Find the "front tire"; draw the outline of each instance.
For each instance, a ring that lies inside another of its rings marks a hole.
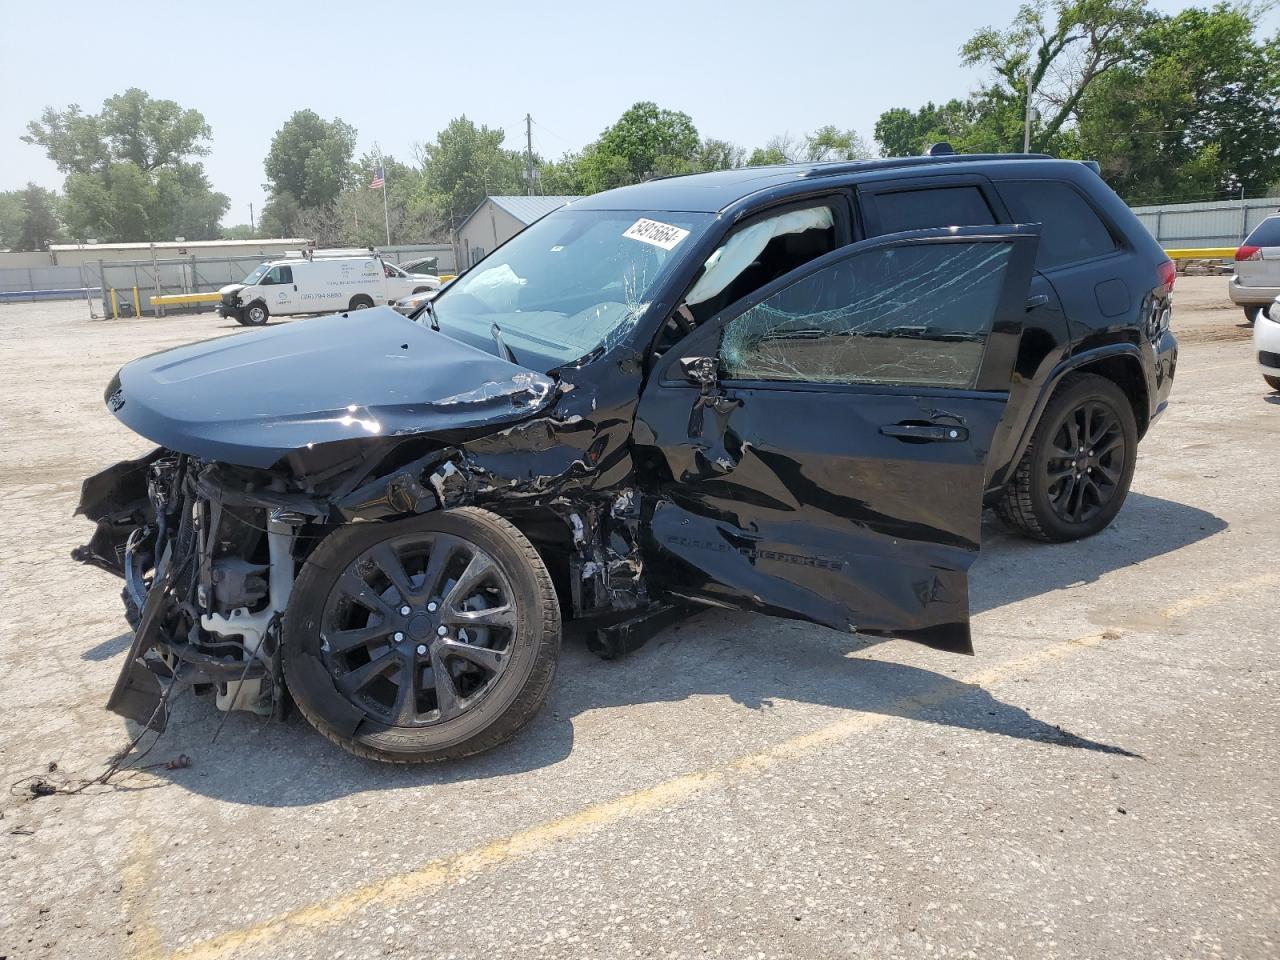
[[[1275,391],[1280,392],[1280,377],[1264,374],[1263,377],[1264,381]]]
[[[1126,498],[1136,463],[1137,431],[1134,413],[1126,395],[1111,381],[1093,374],[1075,374],[1066,378],[1049,401],[1025,453],[996,506],[997,513],[1008,526],[1027,537],[1044,541],[1065,542],[1091,536],[1103,530],[1115,517]]]
[[[306,562],[296,582],[284,623],[282,657],[285,680],[304,717],[324,735],[358,756],[399,763],[456,759],[487,750],[511,738],[534,717],[548,694],[558,659],[561,629],[558,600],[547,568],[531,543],[509,522],[484,510],[466,507],[394,521],[343,526],[326,538]]]
[[[250,326],[261,326],[267,324],[269,317],[269,312],[265,304],[258,302],[254,302],[244,309],[239,318],[239,322],[243,325]]]
[[[357,295],[350,300],[349,310],[355,311],[374,307],[374,302],[370,297],[363,295]]]

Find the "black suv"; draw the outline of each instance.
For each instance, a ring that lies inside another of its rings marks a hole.
[[[1167,402],[1177,356],[1169,325],[1173,264],[1089,165],[1033,156],[949,156],[745,169],[650,182],[585,198],[543,218],[476,265],[414,319],[386,307],[308,320],[165,351],[127,364],[105,392],[110,410],[161,448],[86,480],[80,508],[99,528],[77,557],[120,574],[135,640],[109,706],[153,727],[164,723],[167,693],[183,682],[214,693],[219,708],[272,712],[292,698],[317,729],[353,752],[395,762],[463,756],[505,741],[538,711],[554,674],[564,619],[583,619],[596,652],[617,657],[696,605],[732,606],[971,653],[966,572],[978,552],[984,501],[1020,532],[1048,541],[1093,535],[1117,514],[1132,479],[1138,442]]]

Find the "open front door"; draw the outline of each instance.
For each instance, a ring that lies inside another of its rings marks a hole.
[[[652,507],[649,570],[672,594],[823,623],[831,627],[907,637],[945,649],[971,653],[966,572],[978,552],[986,460],[1006,403],[1038,241],[1038,228],[993,226],[916,232],[880,237],[840,249],[785,275],[702,325],[658,360],[640,401],[634,436]]]

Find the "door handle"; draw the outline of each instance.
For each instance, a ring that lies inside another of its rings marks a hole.
[[[917,423],[900,423],[880,426],[880,434],[907,442],[961,442],[967,440],[969,435],[967,428],[958,425]]]
[[[293,290],[296,292],[298,289],[297,285],[295,283],[293,286]]]
[[[1048,295],[1043,294],[1039,294],[1028,297],[1024,305],[1027,311],[1045,306],[1049,303],[1049,299]]]

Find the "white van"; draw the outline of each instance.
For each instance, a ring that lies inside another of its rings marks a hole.
[[[409,274],[375,255],[331,257],[291,257],[261,264],[240,283],[226,285],[220,289],[219,314],[245,325],[263,325],[272,316],[324,313],[363,309],[378,304],[391,304],[405,296],[439,287],[439,278]]]

